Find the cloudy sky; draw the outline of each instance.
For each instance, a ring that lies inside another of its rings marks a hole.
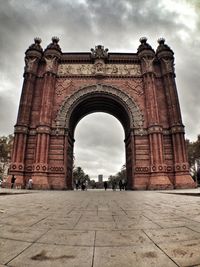
[[[140,36],[146,36],[154,49],[156,49],[158,37],[164,37],[168,45],[174,50],[176,61],[177,86],[183,119],[186,129],[186,137],[194,141],[200,132],[200,7],[200,0],[92,0],[0,0],[0,136],[13,133],[13,127],[16,121],[17,112],[23,80],[24,52],[37,36],[41,38],[43,49],[49,44],[52,36],[59,36],[62,51],[88,51],[97,44],[102,44],[112,52],[136,52]],[[106,176],[117,172],[125,161],[123,140],[124,136],[123,130],[119,122],[109,114],[91,114],[86,117],[78,124],[75,134],[76,139],[75,148],[76,165],[80,165],[93,177],[100,173]]]

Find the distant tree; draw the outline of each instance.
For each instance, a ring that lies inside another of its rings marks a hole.
[[[0,137],[0,160],[4,162],[7,162],[10,157],[13,143],[13,137],[14,139],[13,135],[7,135],[9,136],[4,136]]]
[[[96,181],[94,180],[90,180],[89,183],[89,185],[93,190],[96,186]]]
[[[118,180],[126,180],[126,167],[124,164],[121,169],[121,171],[116,174]]]
[[[118,185],[120,180],[124,180],[125,181],[127,180],[126,175],[126,168],[125,164],[124,164],[119,172],[114,175],[110,175],[108,178],[108,181],[109,185],[112,185],[112,183],[114,180],[117,185]]]
[[[186,140],[188,156],[188,161],[190,168],[191,173],[193,176],[193,178],[195,178],[197,174],[196,164],[200,161],[200,135],[198,135],[197,140],[193,142],[191,142],[188,140]],[[200,167],[199,165],[198,167]],[[199,180],[198,182],[200,182]]]
[[[90,178],[88,174],[85,174],[85,173],[81,167],[79,165],[77,168],[76,166],[73,170],[73,180],[75,183],[76,179],[80,184],[87,181],[88,183],[90,182]]]

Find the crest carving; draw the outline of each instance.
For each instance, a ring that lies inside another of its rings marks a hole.
[[[91,48],[91,57],[94,59],[103,59],[108,58],[108,51],[107,47],[106,49],[103,48],[105,47],[101,45],[97,45],[96,47],[95,45],[95,49]]]

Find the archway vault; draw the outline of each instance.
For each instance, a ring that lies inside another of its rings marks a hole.
[[[120,121],[123,126],[125,132],[125,136],[129,135],[130,129],[140,129],[143,127],[144,119],[142,112],[137,104],[129,95],[125,93],[121,90],[113,86],[108,85],[104,84],[96,84],[82,87],[78,90],[72,95],[67,98],[62,105],[59,111],[56,119],[56,123],[57,127],[65,128],[69,130],[72,135],[76,126],[80,119],[89,114],[95,112],[105,112],[110,114],[116,117]]]

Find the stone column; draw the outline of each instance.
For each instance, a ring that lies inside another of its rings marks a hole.
[[[24,169],[26,148],[28,129],[30,121],[30,117],[35,84],[36,79],[37,75],[38,67],[39,62],[42,56],[43,51],[40,45],[41,41],[39,38],[34,38],[35,43],[30,46],[27,50],[25,54],[25,63],[24,80],[21,97],[17,120],[15,127],[15,133],[14,140],[12,157],[11,161],[10,174],[15,174],[17,178],[16,183],[23,188],[25,185]]]
[[[67,129],[65,132],[65,150],[64,148],[65,153],[65,157],[64,162],[66,178],[66,189],[68,190],[72,190],[74,185],[73,184],[73,169],[74,153],[73,155],[74,141],[75,141],[72,137],[69,131]]]
[[[127,184],[127,189],[129,189],[133,190],[134,188],[134,177],[133,168],[135,165],[135,159],[134,155],[135,151],[134,146],[134,134],[132,128],[129,134],[126,138],[125,140],[126,154],[126,166]]]
[[[162,38],[158,40],[159,45],[157,49],[157,56],[160,61],[163,80],[165,90],[166,94],[166,98],[169,114],[169,122],[172,138],[173,151],[174,161],[174,171],[175,175],[174,182],[174,188],[185,188],[194,187],[194,182],[189,173],[189,166],[187,160],[186,148],[185,144],[184,133],[184,127],[182,121],[180,108],[177,91],[175,80],[174,63],[174,54],[172,50],[165,44],[165,40]]]
[[[55,85],[56,79],[56,75],[58,67],[58,62],[61,55],[61,50],[58,44],[59,39],[56,37],[52,37],[52,43],[48,46],[44,52],[43,60],[45,62],[43,82],[42,97],[41,105],[40,116],[39,122],[36,129],[37,133],[37,141],[35,158],[34,171],[33,183],[37,188],[39,185],[43,188],[51,188],[48,179],[48,159],[50,136],[51,130],[52,110],[52,106],[54,98]]]
[[[160,123],[158,109],[156,90],[156,86],[154,68],[153,63],[155,59],[155,53],[148,43],[146,43],[147,39],[145,38],[140,38],[141,44],[138,49],[138,54],[141,60],[141,64],[143,77],[145,88],[145,94],[146,108],[148,124],[148,130],[150,150],[150,156],[151,154],[150,162],[151,166],[150,167],[151,172],[149,182],[147,186],[148,189],[164,189],[169,188],[169,189],[173,187],[168,177],[165,172],[166,171],[166,167],[164,163],[163,138],[163,129]]]

